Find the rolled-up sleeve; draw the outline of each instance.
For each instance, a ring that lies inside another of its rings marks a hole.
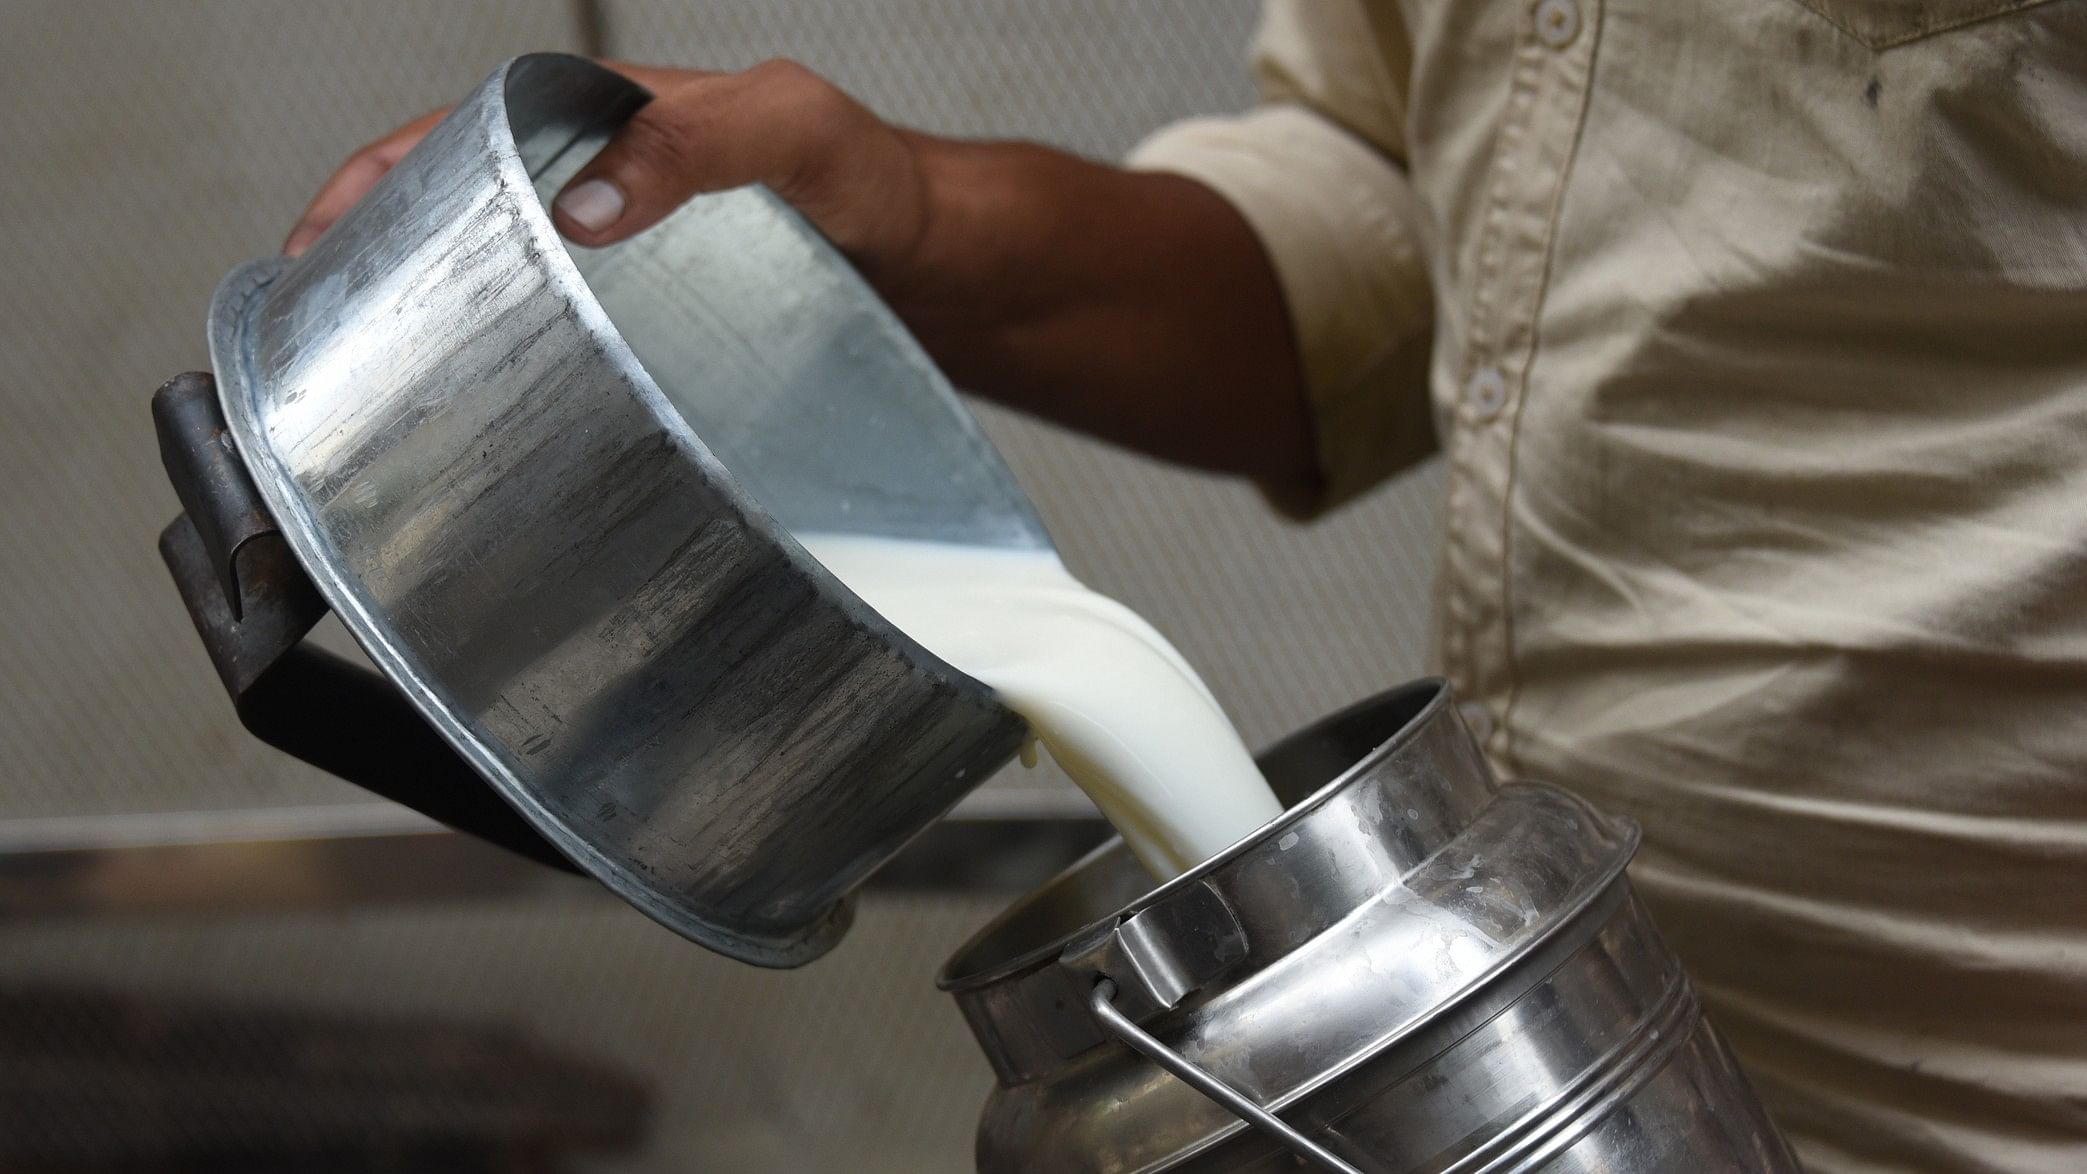
[[[1164,128],[1132,151],[1129,166],[1189,176],[1218,192],[1244,216],[1270,256],[1296,332],[1322,476],[1319,493],[1305,498],[1271,492],[1277,506],[1303,516],[1340,503],[1425,455],[1434,445],[1425,383],[1433,323],[1432,295],[1420,246],[1418,202],[1404,168],[1404,33],[1375,25],[1349,0],[1272,0],[1255,39],[1254,66],[1263,104],[1238,116],[1193,119]]]

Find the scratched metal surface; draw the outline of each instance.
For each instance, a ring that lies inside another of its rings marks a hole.
[[[356,803],[357,792],[257,746],[237,729],[152,548],[176,504],[160,473],[145,405],[152,388],[175,371],[205,365],[202,316],[213,284],[233,264],[271,249],[321,176],[376,130],[455,97],[508,55],[579,45],[579,9],[563,0],[269,3],[264,0],[21,0],[0,7],[0,90],[11,112],[0,129],[0,352],[8,356],[0,434],[0,818]],[[418,909],[0,926],[0,979],[73,976],[132,989],[219,992],[289,1005],[416,1009],[510,1019],[563,1046],[628,1062],[654,1080],[661,1096],[652,1149],[620,1170],[964,1169],[987,1069],[930,975],[997,899],[871,897],[837,953],[798,973],[758,972],[703,953],[624,908],[441,903]],[[1277,521],[1244,487],[1159,466],[990,409],[982,418],[1078,571],[1148,613],[1196,661],[1251,737],[1259,741],[1421,670],[1434,541],[1434,474],[1427,470],[1309,528]],[[602,5],[609,50],[629,58],[724,67],[787,54],[825,69],[888,115],[944,131],[1036,137],[1107,157],[1166,119],[1246,102],[1241,56],[1252,0],[1038,0],[1022,4],[879,0],[837,6],[809,0],[612,0]],[[990,786],[1016,796],[1062,796],[1052,773],[1015,771]]]
[[[737,289],[732,299],[667,298],[634,267],[594,264],[599,301],[561,247],[528,180],[554,160],[605,140],[645,95],[621,77],[571,55],[527,55],[499,68],[300,259],[243,264],[221,286],[210,315],[212,349],[228,427],[284,535],[346,626],[437,729],[554,845],[654,918],[704,945],[761,965],[802,965],[846,932],[846,893],[1013,754],[1024,729],[984,687],[937,662],[844,590],[770,519],[793,499],[752,495],[783,445],[707,447],[714,403],[786,405],[846,381],[865,412],[912,425],[888,445],[869,427],[797,428],[808,448],[826,441],[857,456],[782,475],[816,503],[805,481],[832,471],[828,494],[860,499],[852,525],[903,532],[931,511],[953,540],[1038,542],[1034,517],[924,354],[812,230],[771,195],[751,190],[705,196],[632,243]],[[630,354],[657,337],[708,338],[716,343],[700,365],[646,371]]]

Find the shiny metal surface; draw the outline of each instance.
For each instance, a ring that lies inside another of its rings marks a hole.
[[[1034,547],[1048,541],[1018,488],[922,352],[838,255],[781,203],[755,188],[703,197],[624,246],[569,255],[542,203],[647,97],[634,85],[579,58],[536,54],[505,64],[301,259],[253,261],[225,278],[211,307],[211,352],[232,437],[298,559],[365,650],[439,732],[558,848],[652,917],[706,946],[760,965],[797,965],[829,949],[848,925],[847,893],[1013,753],[1023,728],[981,685],[945,666],[857,600],[801,549],[790,530],[833,529]]]
[[[550,226],[542,202],[646,97],[638,87],[579,58],[527,55],[504,65],[299,261],[258,261],[226,276],[211,310],[211,349],[234,439],[298,557],[364,648],[445,736],[560,849],[654,918],[713,949],[765,965],[795,965],[830,948],[847,925],[846,893],[1011,754],[1022,727],[983,687],[932,658],[842,588],[788,536],[791,525],[1022,544],[1047,542],[1023,497],[919,348],[811,228],[758,189],[701,198],[634,242],[573,259]]]
[[[1290,1168],[1290,1152],[1154,1061],[1113,1041],[1088,1001],[1098,978],[1118,984],[1117,1008],[1158,1042],[1364,1172],[1736,1169],[1793,1172],[1797,1167],[1635,899],[1624,873],[1637,832],[1554,787],[1496,783],[1440,683],[1422,682],[1361,704],[1277,745],[1262,762],[1289,811],[1230,851],[1150,893],[1121,843],[1110,843],[1011,909],[955,955],[942,974],[1000,1079],[980,1120],[980,1170],[1228,1171]]]
[[[1088,1000],[1090,1011],[1106,1030],[1143,1056],[1298,1155],[1301,1162],[1332,1174],[1360,1174],[1353,1166],[1274,1115],[1254,1101],[1192,1063],[1141,1028],[1115,1007],[1116,983],[1104,977],[1096,982]]]

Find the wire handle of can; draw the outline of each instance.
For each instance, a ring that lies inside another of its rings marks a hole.
[[[1090,1009],[1098,1023],[1117,1038],[1206,1097],[1260,1130],[1317,1168],[1337,1174],[1362,1174],[1358,1169],[1285,1122],[1253,1100],[1172,1049],[1128,1018],[1112,1002],[1118,989],[1113,980],[1103,976],[1096,981],[1090,997]]]

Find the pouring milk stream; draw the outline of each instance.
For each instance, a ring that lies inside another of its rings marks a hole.
[[[896,626],[946,662],[993,688],[1003,703],[1026,719],[1040,742],[1109,819],[1148,870],[1163,880],[1190,869],[1276,816],[1282,810],[1226,715],[1194,671],[1169,642],[1135,612],[1079,583],[1052,551],[1007,549],[823,532],[797,537],[839,579]]]

